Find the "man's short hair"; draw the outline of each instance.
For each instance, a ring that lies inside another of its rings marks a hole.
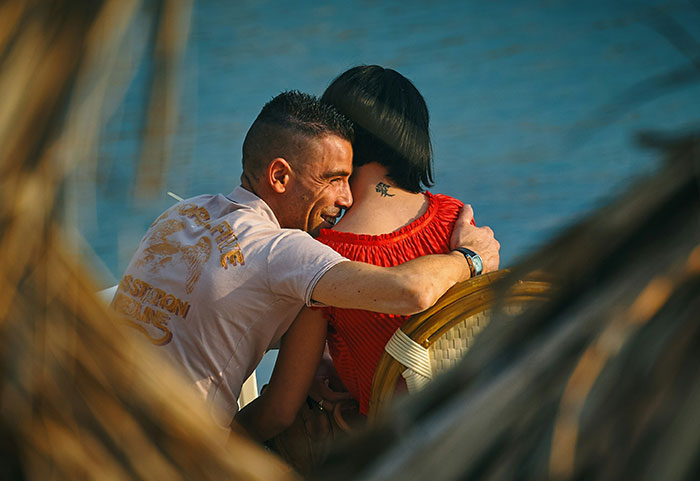
[[[329,135],[335,135],[351,142],[355,139],[352,123],[330,105],[322,103],[314,96],[294,90],[283,92],[272,99],[264,106],[247,133],[242,148],[242,160],[244,173],[257,179],[270,160],[279,157],[284,158],[291,163],[302,163],[304,157],[301,153],[304,147],[299,144],[299,137],[314,138]]]

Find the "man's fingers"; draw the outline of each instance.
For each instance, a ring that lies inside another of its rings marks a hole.
[[[474,227],[473,209],[470,204],[465,204],[461,211],[459,216],[455,224],[453,233],[450,240],[451,249],[454,249],[460,246],[465,246],[472,234]]]
[[[477,227],[471,223],[473,219],[473,211],[471,205],[465,205],[455,225],[454,231],[451,238],[451,248],[465,247],[477,253],[483,260],[483,273],[497,270],[500,262],[500,243],[495,239],[493,230],[487,226]]]
[[[483,273],[494,271],[498,269],[500,261],[500,243],[493,237],[493,233],[489,231],[490,239],[489,245],[485,246],[484,249],[483,254],[480,253],[484,267]]]
[[[322,408],[331,411],[336,403],[352,398],[351,394],[346,391],[335,391],[329,387],[327,378],[322,378],[316,377],[313,381],[308,394],[317,404],[319,408]]]
[[[319,387],[318,393],[320,397],[329,401],[338,401],[347,399],[352,397],[350,393],[346,391],[335,391],[326,384],[322,383]]]
[[[470,204],[465,204],[462,209],[460,216],[466,223],[470,224],[474,219],[474,215],[472,207]]]
[[[335,404],[349,399],[352,399],[352,395],[348,392],[338,392],[329,390],[328,392],[324,392],[323,396],[319,398],[316,402],[319,408],[323,410],[333,410]]]

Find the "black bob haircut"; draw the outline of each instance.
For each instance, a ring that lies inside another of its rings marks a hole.
[[[279,94],[266,103],[246,134],[242,149],[243,171],[256,176],[260,170],[273,157],[287,157],[295,151],[294,137],[300,135],[310,138],[328,135],[335,135],[350,142],[354,141],[354,131],[352,123],[330,105],[321,103],[317,97],[295,90],[290,90]]]
[[[353,122],[355,127],[354,158],[355,167],[375,162],[387,168],[389,178],[400,188],[416,193],[433,185],[432,162],[432,149],[429,130],[429,113],[424,99],[412,82],[396,71],[375,65],[353,67],[336,78],[324,92],[321,101],[333,106]]]

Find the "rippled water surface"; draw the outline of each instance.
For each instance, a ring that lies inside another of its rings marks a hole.
[[[319,95],[333,78],[354,64],[376,64],[394,68],[413,80],[426,99],[431,112],[437,185],[431,191],[447,193],[473,205],[478,223],[491,225],[502,244],[502,266],[507,266],[625,187],[634,177],[654,170],[655,156],[635,146],[634,133],[643,130],[670,131],[699,128],[700,80],[675,86],[641,88],[644,83],[669,71],[689,68],[688,53],[672,34],[683,30],[700,41],[700,8],[686,1],[648,2],[484,1],[363,1],[307,2],[206,0],[194,5],[189,39],[182,67],[180,113],[173,153],[168,166],[167,185],[149,201],[133,200],[131,186],[142,127],[138,113],[142,100],[142,73],[135,76],[124,102],[111,118],[103,143],[96,191],[84,186],[78,195],[80,229],[106,268],[100,273],[106,285],[119,278],[141,237],[152,220],[173,201],[164,194],[169,189],[184,197],[202,193],[229,192],[239,183],[240,149],[245,132],[265,102],[284,89],[298,89]],[[137,31],[131,42],[138,53],[140,38]]]

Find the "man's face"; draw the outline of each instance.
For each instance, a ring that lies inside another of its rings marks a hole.
[[[287,213],[284,227],[299,228],[316,237],[322,228],[331,228],[344,209],[349,208],[352,203],[352,195],[349,187],[348,180],[352,172],[352,148],[350,142],[334,135],[328,135],[307,141],[309,146],[305,151],[306,157],[302,165],[294,169],[293,180],[288,189],[285,209]]]

